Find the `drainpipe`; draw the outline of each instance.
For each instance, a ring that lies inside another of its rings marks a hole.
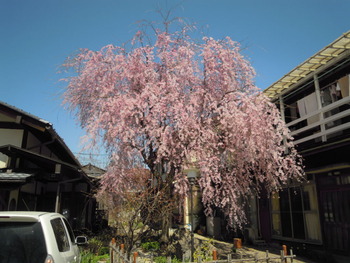
[[[70,183],[75,182],[81,180],[83,176],[80,169],[79,171],[78,169],[79,175],[79,177],[74,179],[71,179],[64,181],[59,182],[58,184],[56,196],[55,211],[57,213],[59,213],[60,205],[60,189],[62,184]]]

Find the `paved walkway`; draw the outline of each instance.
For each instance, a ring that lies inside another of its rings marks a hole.
[[[270,257],[274,258],[278,258],[280,259],[274,261],[272,260],[269,262],[281,262],[280,257],[280,252],[278,249],[270,247],[261,248],[259,247],[249,246],[243,245],[242,248],[236,250],[237,254],[242,255],[243,259],[245,257],[249,257],[266,258],[267,249]],[[195,234],[195,238],[201,240],[212,241],[214,246],[218,249],[219,256],[222,255],[228,255],[233,253],[233,245],[234,244],[221,241],[215,240],[199,235]],[[293,259],[293,263],[316,263],[313,261],[302,258],[297,255],[296,254],[296,258]],[[287,262],[291,262],[289,258]]]
[[[256,256],[258,258],[266,258],[268,253],[268,255],[272,258],[276,258],[275,259],[268,262],[281,262],[280,258],[281,252],[276,249],[272,248],[268,248],[260,249],[259,248],[243,246],[241,249],[237,249],[237,253],[244,255]],[[296,256],[297,257],[293,258],[293,263],[313,263],[315,262]],[[289,258],[286,262],[291,262]]]

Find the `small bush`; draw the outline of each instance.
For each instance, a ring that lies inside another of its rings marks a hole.
[[[109,247],[101,247],[98,253],[98,255],[102,255],[109,254]]]
[[[145,251],[154,251],[159,250],[160,246],[159,242],[155,241],[153,242],[146,242],[141,244],[141,248]]]
[[[154,260],[155,263],[167,263],[167,257],[163,256],[158,256],[160,257],[155,257]],[[182,261],[178,259],[175,257],[176,258],[172,258],[171,261],[173,263],[182,263]]]
[[[105,261],[109,262],[109,254],[101,255],[96,255],[92,253],[85,251],[81,253],[81,263],[97,263],[99,261],[105,260]]]
[[[213,241],[211,240],[206,241],[202,242],[200,246],[195,249],[193,256],[195,262],[199,261],[200,258],[203,261],[211,261],[212,259],[212,251]]]
[[[96,238],[91,238],[88,242],[87,248],[86,248],[88,252],[92,253],[93,254],[98,255],[100,251],[103,246],[103,242],[100,240]]]
[[[155,263],[167,263],[167,258],[163,256],[158,256],[160,257],[156,257],[153,259]]]

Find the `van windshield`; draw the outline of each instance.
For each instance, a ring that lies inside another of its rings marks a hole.
[[[47,251],[44,237],[41,225],[39,222],[0,222],[0,263],[40,263],[44,262],[47,255]]]

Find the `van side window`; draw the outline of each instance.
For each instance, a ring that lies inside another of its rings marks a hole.
[[[51,220],[51,224],[53,229],[56,240],[57,245],[60,252],[62,252],[69,251],[70,249],[69,241],[65,228],[61,219],[60,218],[56,218],[56,219]]]
[[[72,243],[75,243],[75,237],[72,229],[69,223],[68,222],[65,218],[62,218],[65,226],[66,226],[66,228],[68,231],[69,236]]]

